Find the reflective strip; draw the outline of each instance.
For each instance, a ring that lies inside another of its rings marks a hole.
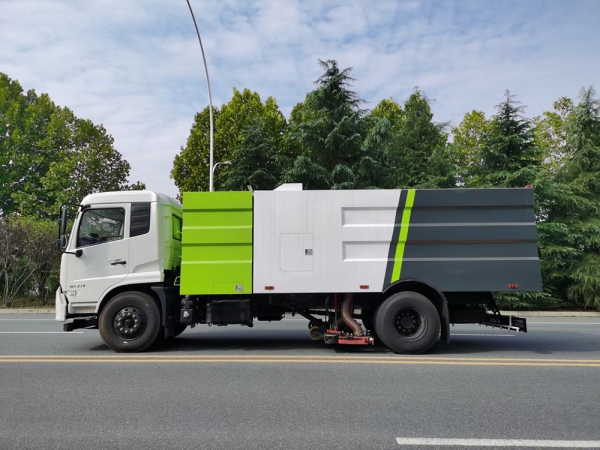
[[[410,223],[410,219],[416,191],[413,189],[407,190],[407,198],[402,215],[400,233],[396,249],[394,266],[392,274],[391,283],[399,280],[401,275],[403,257]]]

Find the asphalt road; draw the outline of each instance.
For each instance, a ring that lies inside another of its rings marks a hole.
[[[518,334],[477,326],[455,326],[450,345],[438,344],[430,354],[417,357],[397,356],[381,348],[334,348],[308,340],[307,321],[294,319],[278,323],[257,323],[254,328],[198,326],[152,352],[134,355],[117,355],[104,346],[96,329],[62,334],[61,325],[45,315],[1,315],[0,320],[0,449],[112,448],[117,449],[207,449],[350,448],[377,449],[488,448],[474,446],[464,447],[465,441],[427,441],[431,446],[419,446],[407,438],[487,439],[474,444],[508,446],[507,439],[526,439],[525,448],[542,448],[545,439],[552,445],[600,445],[600,428],[600,318],[528,318],[529,334]]]

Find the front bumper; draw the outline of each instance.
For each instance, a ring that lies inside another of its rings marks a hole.
[[[55,308],[56,310],[55,320],[61,322],[65,322],[66,320],[67,311],[68,307],[68,303],[66,298],[62,291],[61,287],[59,286],[56,292]]]

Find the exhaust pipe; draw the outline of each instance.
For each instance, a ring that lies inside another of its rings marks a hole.
[[[345,294],[340,308],[342,320],[352,331],[355,336],[363,336],[364,334],[363,330],[361,326],[357,321],[353,319],[352,315],[353,311],[353,307],[352,294],[350,293]]]

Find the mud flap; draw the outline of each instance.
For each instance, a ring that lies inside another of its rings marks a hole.
[[[448,344],[450,343],[450,332],[449,311],[447,301],[444,300],[442,310],[440,315],[441,327],[441,335],[440,340]]]

